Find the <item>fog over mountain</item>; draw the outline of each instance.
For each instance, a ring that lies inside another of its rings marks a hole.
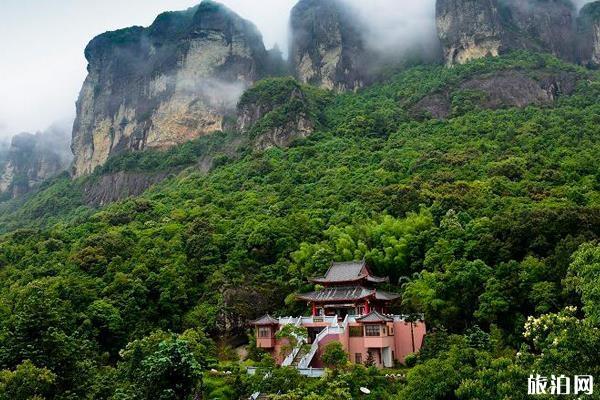
[[[9,137],[21,131],[33,132],[45,129],[58,119],[73,118],[75,111],[74,104],[86,74],[86,62],[83,55],[84,46],[96,35],[106,31],[134,25],[149,26],[156,16],[165,10],[182,10],[197,4],[201,0],[132,0],[124,3],[117,0],[98,2],[87,0],[77,0],[37,1],[34,8],[19,0],[0,1],[0,15],[8,16],[0,26],[0,51],[4,56],[0,66],[0,75],[6,77],[0,83],[0,137]],[[415,48],[430,49],[435,42],[434,0],[372,0],[367,2],[360,0],[341,0],[356,9],[360,18],[365,24],[365,33],[368,45],[375,49],[393,54]],[[263,35],[266,47],[270,48],[277,44],[286,55],[288,48],[288,19],[291,8],[296,4],[297,0],[262,0],[259,4],[249,0],[222,0],[221,2],[256,24]],[[574,0],[578,8],[590,0]]]

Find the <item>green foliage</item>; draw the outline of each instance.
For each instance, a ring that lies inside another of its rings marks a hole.
[[[13,371],[4,370],[0,372],[0,399],[5,400],[22,400],[43,399],[47,396],[51,396],[56,379],[56,375],[46,368],[37,368],[31,361],[27,360],[22,363]]]
[[[341,343],[337,341],[334,341],[327,344],[324,348],[321,358],[324,364],[329,368],[336,370],[343,368],[348,362],[348,355],[345,351]]]
[[[589,321],[597,326],[600,326],[600,245],[597,243],[588,243],[581,246],[579,250],[573,255],[573,261],[569,268],[569,276],[566,284],[581,295],[583,304],[583,309]]]
[[[318,125],[323,121],[322,111],[332,96],[326,91],[300,84],[294,79],[290,77],[282,77],[280,78],[271,78],[260,81],[242,95],[238,105],[238,110],[244,110],[248,108],[260,110],[264,115],[249,128],[250,137],[256,137],[261,134],[276,128],[286,128],[290,123],[297,124],[300,118],[306,118]]]
[[[597,274],[600,221],[599,169],[600,83],[595,75],[547,56],[516,53],[504,57],[483,59],[449,69],[439,66],[417,66],[357,93],[316,95],[321,120],[317,133],[288,149],[230,152],[231,136],[218,134],[163,152],[143,152],[115,157],[88,180],[116,171],[178,172],[142,195],[94,210],[84,205],[81,189],[87,180],[55,179],[23,202],[2,204],[0,248],[0,363],[7,388],[17,388],[18,376],[45,376],[42,391],[22,394],[53,399],[91,398],[109,399],[184,398],[200,393],[207,369],[215,367],[219,353],[213,341],[245,335],[248,321],[268,312],[284,315],[307,313],[306,305],[292,300],[293,294],[314,289],[305,278],[323,273],[332,260],[367,259],[377,275],[390,275],[388,290],[403,294],[397,313],[424,313],[430,332],[404,383],[363,367],[352,367],[333,378],[308,380],[292,369],[277,368],[265,360],[255,377],[210,375],[204,395],[236,399],[256,391],[291,399],[360,398],[360,385],[372,388],[372,398],[469,398],[504,399],[535,369],[550,373],[595,372],[599,352]],[[414,120],[411,107],[428,94],[454,90],[468,77],[514,68],[531,74],[562,70],[582,77],[573,96],[560,98],[553,107],[497,110],[485,110],[464,106],[449,120]],[[247,97],[277,96],[298,85],[288,79],[261,83]],[[193,167],[215,151],[224,157],[209,174]],[[564,314],[566,307],[583,305],[583,314]],[[532,323],[540,318],[549,327],[542,329]],[[300,86],[305,95],[312,89]]]

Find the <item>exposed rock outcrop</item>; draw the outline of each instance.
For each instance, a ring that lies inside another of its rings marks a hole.
[[[314,100],[298,82],[291,78],[275,78],[260,82],[254,87],[248,90],[242,97],[238,106],[237,130],[242,133],[248,135],[256,149],[262,150],[272,147],[287,147],[295,140],[299,138],[305,138],[315,131],[316,125],[317,106]]]
[[[160,15],[149,28],[135,27],[102,34],[91,41],[84,52],[88,61],[88,74],[77,103],[77,117],[74,125],[72,149],[75,156],[73,168],[75,176],[87,174],[106,161],[109,156],[124,151],[152,148],[166,148],[223,129],[224,117],[234,112],[237,100],[246,87],[269,72],[268,61],[272,56],[265,50],[261,36],[253,24],[243,19],[225,7],[209,0],[205,0],[198,6],[182,12],[169,12]]]
[[[86,182],[83,188],[84,199],[87,205],[98,207],[133,196],[138,196],[155,184],[160,182],[170,175],[166,172],[146,173],[148,172],[132,172],[122,171],[115,173],[109,174],[94,178]]]
[[[293,8],[290,19],[290,23],[292,39],[291,45],[290,58],[295,75],[303,83],[309,84],[328,89],[341,90],[351,90],[359,88],[365,84],[365,53],[364,42],[356,19],[352,16],[348,6],[343,4],[338,0],[300,0],[298,4]]]
[[[503,47],[504,30],[500,18],[498,6],[495,0],[438,0],[436,4],[436,21],[438,32],[444,51],[445,60],[448,65],[464,63],[474,59],[490,55],[497,56]]]
[[[436,19],[438,34],[443,45],[446,63],[451,65],[490,55],[494,56],[510,50],[521,49],[548,52],[568,61],[574,61],[576,57],[576,39],[575,8],[568,0],[438,0],[436,6]]]
[[[460,110],[453,110],[453,105],[477,107],[485,109],[497,109],[515,107],[521,108],[529,106],[544,106],[551,105],[560,96],[572,94],[576,87],[577,75],[572,73],[554,73],[539,71],[534,77],[517,70],[509,70],[488,74],[475,76],[443,92],[433,93],[423,98],[412,107],[413,115],[443,119],[450,117],[454,113],[460,114]],[[467,101],[471,105],[466,105]]]
[[[578,20],[578,30],[579,58],[580,62],[585,65],[596,66],[600,66],[600,1],[595,1],[584,6],[580,12]]]
[[[12,139],[10,147],[4,154],[0,155],[0,196],[4,198],[15,198],[28,192],[45,180],[55,176],[67,169],[70,163],[70,156],[65,152],[64,143],[57,142],[57,138],[52,128],[46,132],[34,134],[26,133],[15,135]]]

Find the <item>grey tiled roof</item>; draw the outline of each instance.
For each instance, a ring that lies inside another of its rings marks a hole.
[[[381,291],[377,289],[376,294],[376,299],[379,300],[389,301],[397,299],[401,297],[399,294]]]
[[[256,325],[277,325],[279,324],[279,320],[274,318],[267,314],[267,315],[264,316],[256,320],[252,321],[251,320],[251,324]]]
[[[303,294],[298,296],[298,299],[310,301],[324,302],[325,301],[346,301],[359,300],[371,296],[375,294],[375,290],[369,289],[359,286],[355,286],[353,287],[337,287],[327,288],[323,290]]]
[[[356,318],[356,321],[364,323],[390,322],[394,321],[393,320],[393,319],[384,315],[383,315],[376,311],[373,311],[368,314],[362,317],[358,318]]]
[[[387,278],[380,278],[371,275],[365,261],[337,262],[332,263],[324,277],[315,278],[310,280],[317,283],[326,282],[330,283],[343,282],[351,282],[363,279],[373,282],[378,283],[387,281]]]

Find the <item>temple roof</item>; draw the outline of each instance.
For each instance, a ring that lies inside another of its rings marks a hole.
[[[387,301],[391,301],[397,299],[401,297],[399,294],[393,293],[378,290],[377,289],[375,298],[378,300]]]
[[[268,314],[266,314],[266,315],[256,320],[252,321],[251,322],[252,325],[277,325],[279,324],[279,320],[272,317]]]
[[[371,289],[367,289],[361,286],[354,286],[352,287],[333,287],[300,295],[299,294],[298,299],[317,302],[338,301],[353,301],[362,299],[371,296],[375,294],[375,290]]]
[[[303,300],[317,302],[323,302],[356,301],[369,297],[373,297],[377,300],[387,301],[391,301],[400,297],[399,295],[374,289],[368,289],[361,286],[353,286],[349,287],[332,287],[300,295],[298,295],[298,299]]]
[[[382,314],[376,311],[373,311],[368,314],[362,317],[356,319],[357,322],[366,323],[380,323],[391,322],[394,320],[393,319]]]
[[[387,282],[390,279],[378,277],[372,275],[368,266],[364,260],[362,261],[338,262],[333,262],[326,273],[324,277],[319,277],[310,279],[311,282],[318,283],[342,283],[359,281],[364,279],[370,282],[377,283]]]

